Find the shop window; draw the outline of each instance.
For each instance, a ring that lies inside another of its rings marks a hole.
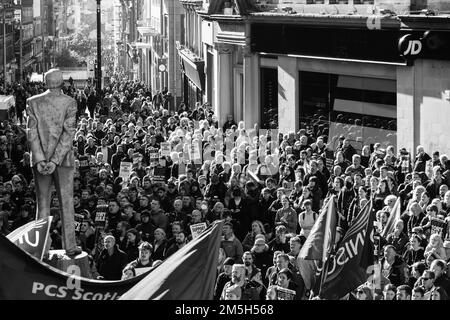
[[[354,0],[354,4],[363,4],[372,5],[374,4],[374,0]]]
[[[306,0],[306,4],[324,4],[325,2],[325,0]]]
[[[396,133],[397,129],[396,110],[396,80],[378,79],[342,75],[306,72],[300,72],[300,126],[315,135],[327,135],[333,149],[337,146],[339,136],[345,135],[357,150],[361,150],[363,145],[372,145],[376,142],[381,142],[384,148],[390,145],[396,146]]]

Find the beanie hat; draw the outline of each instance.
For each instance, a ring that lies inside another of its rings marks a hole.
[[[223,265],[230,265],[230,266],[234,265],[235,261],[231,258],[229,257],[225,259]]]

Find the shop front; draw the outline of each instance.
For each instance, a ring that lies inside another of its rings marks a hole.
[[[260,57],[260,126],[268,128],[277,124],[281,132],[296,131],[302,128],[327,136],[332,147],[336,147],[340,136],[345,135],[357,149],[361,150],[362,146],[381,142],[383,146],[406,147],[411,153],[420,143],[430,151],[439,150],[450,152],[450,135],[445,128],[450,115],[450,32],[437,23],[429,30],[421,23],[422,28],[392,19],[383,20],[379,29],[368,28],[365,18],[349,17],[322,18],[316,17],[314,21],[290,18],[289,23],[283,23],[281,18],[272,23],[256,19],[251,25],[251,50]],[[429,135],[431,129],[433,136]]]
[[[200,59],[197,57],[192,57],[187,50],[183,49],[178,51],[180,58],[183,83],[183,102],[191,109],[195,108],[196,102],[203,102],[203,98],[205,89],[205,74],[204,70],[205,64],[204,60]]]

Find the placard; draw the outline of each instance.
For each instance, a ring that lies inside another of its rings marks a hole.
[[[334,155],[333,151],[329,150],[327,150],[325,151],[326,161],[326,165],[327,169],[331,171],[333,167],[334,163]]]
[[[119,177],[120,177],[124,180],[122,181],[128,181],[130,177],[132,169],[132,163],[130,162],[121,162],[120,166]]]
[[[167,169],[165,168],[155,167],[153,170],[153,181],[156,182],[162,182],[164,183],[166,179],[166,175]]]
[[[98,222],[102,222],[106,221],[106,212],[96,212],[95,220],[96,224]]]
[[[207,224],[203,222],[204,223],[200,223],[196,224],[190,226],[191,233],[192,235],[192,239],[194,239],[198,237],[203,231],[207,229]]]
[[[443,240],[445,238],[446,226],[447,223],[445,221],[438,218],[431,218],[431,234],[439,234]]]
[[[159,150],[155,148],[150,148],[148,151],[149,155],[150,163],[157,164],[159,161]]]
[[[169,142],[161,142],[160,144],[161,156],[165,156],[166,157],[170,156],[171,150],[171,143]]]
[[[82,173],[84,173],[90,170],[89,157],[87,156],[81,156],[77,159],[79,160],[79,171]]]
[[[288,289],[277,286],[277,290],[276,288],[277,294],[277,300],[294,300],[294,298],[296,294],[297,293],[293,290]]]

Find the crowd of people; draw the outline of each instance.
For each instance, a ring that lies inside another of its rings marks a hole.
[[[173,98],[167,90],[152,96],[150,88],[140,81],[113,80],[103,91],[101,100],[90,86],[78,91],[70,82],[62,90],[76,99],[78,104],[77,132],[72,146],[76,156],[74,186],[74,196],[77,242],[90,255],[92,271],[97,279],[114,280],[127,279],[158,265],[193,239],[191,226],[203,223],[207,225],[221,218],[224,222],[214,294],[214,299],[270,300],[283,299],[308,299],[312,288],[307,287],[301,275],[297,258],[327,198],[335,194],[338,219],[338,233],[344,235],[367,201],[372,199],[377,231],[376,256],[381,274],[380,286],[374,290],[369,284],[363,284],[344,298],[363,300],[372,299],[395,300],[447,300],[450,293],[449,267],[450,249],[450,160],[447,155],[434,152],[430,157],[420,145],[412,156],[403,148],[397,154],[393,145],[364,145],[360,153],[345,136],[335,137],[339,142],[337,148],[331,149],[331,139],[313,126],[294,132],[282,132],[245,127],[243,122],[236,123],[231,114],[221,126],[210,105],[198,103],[190,108],[182,103],[175,111]],[[35,195],[26,136],[12,133],[13,124],[4,122],[0,131],[0,205],[0,230],[4,235],[34,219]],[[52,249],[61,249],[61,221],[59,217],[58,199],[55,195],[52,201]],[[400,199],[402,214],[391,233],[382,235],[397,199]],[[25,98],[46,90],[43,84],[34,84],[16,88]],[[131,171],[125,170],[125,164],[130,164]]]

